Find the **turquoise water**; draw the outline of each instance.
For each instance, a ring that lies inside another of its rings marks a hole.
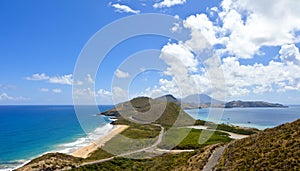
[[[77,148],[90,143],[89,138],[97,138],[112,129],[109,118],[95,115],[95,113],[90,113],[87,107],[85,114],[81,114],[80,118],[81,124],[87,123],[84,130],[90,135],[87,139],[86,134],[81,127],[74,110],[74,106],[0,106],[0,170],[7,170],[8,168],[12,168],[19,165],[32,158],[50,151],[56,151],[68,153]],[[100,106],[101,111],[103,111],[111,108],[113,106]]]
[[[186,112],[190,114],[193,118],[208,121],[237,125],[237,126],[254,127],[260,129],[271,128],[285,123],[294,121],[300,118],[300,106],[290,106],[287,108],[229,108],[221,109],[223,108],[216,109],[212,109],[211,113],[209,113],[210,109],[208,108],[198,109],[186,110]],[[222,113],[222,114],[219,120],[219,115],[214,113]],[[218,112],[213,112],[214,110]]]

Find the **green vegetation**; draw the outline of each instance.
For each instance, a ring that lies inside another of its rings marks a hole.
[[[161,128],[158,126],[152,125],[148,125],[132,124],[131,126],[121,133],[121,135],[123,135],[129,138],[135,139],[139,139],[154,138],[158,136],[160,132]]]
[[[236,126],[223,124],[216,124],[212,122],[208,122],[201,120],[196,120],[195,125],[204,125],[209,127],[207,128],[213,128],[217,130],[227,131],[230,132],[240,134],[247,135],[251,135],[256,133],[260,131],[259,130],[254,128],[244,128]]]
[[[220,143],[227,143],[231,141],[232,139],[228,137],[230,135],[229,134],[217,131],[214,132],[206,130],[202,130],[192,129],[188,134],[182,141],[178,141],[177,137],[180,137],[188,131],[190,130],[186,128],[178,128],[174,130],[175,134],[174,133],[170,134],[173,136],[170,136],[166,135],[163,139],[162,143],[158,146],[163,149],[168,149],[174,147],[176,148],[174,149],[199,149],[209,145]],[[201,143],[199,143],[199,139],[201,134],[205,135],[207,132],[210,137],[204,140],[208,140]],[[181,142],[177,145],[175,145],[176,142]]]
[[[55,170],[70,169],[80,165],[79,164],[83,161],[82,160],[81,158],[77,158],[69,155],[58,153],[49,153],[34,159],[28,163],[24,166],[16,170],[17,171],[33,171],[46,170],[44,169],[51,170]]]
[[[240,128],[238,127],[224,124],[220,124],[217,126],[217,130],[221,130],[230,132],[240,134],[247,135],[251,135],[257,133],[259,130],[251,128],[251,129]]]
[[[292,123],[285,124],[275,128],[269,129],[241,140],[235,141],[229,145],[222,157],[220,162],[218,166],[218,170],[266,170],[264,169],[273,170],[300,170],[300,129],[300,119]]]
[[[211,145],[194,151],[195,152],[186,152],[175,154],[165,154],[154,158],[148,159],[142,159],[138,160],[123,158],[116,158],[113,160],[101,163],[72,169],[74,171],[95,171],[93,170],[102,171],[119,170],[132,171],[130,170],[139,171],[147,170],[152,171],[168,171],[166,170],[183,171],[181,170],[189,171],[202,170],[206,163],[208,159],[214,150],[216,148],[220,146],[220,144]]]
[[[111,154],[107,152],[101,148],[98,148],[97,150],[92,153],[91,154],[88,158],[84,159],[83,158],[83,162],[87,162],[92,161],[99,160],[101,159],[113,157],[114,155]]]
[[[151,159],[140,159],[142,160],[123,158],[117,158],[111,161],[109,161],[97,164],[82,167],[73,169],[75,171],[96,171],[94,170],[101,171],[123,170],[125,170],[124,171],[137,170],[165,170],[173,170],[177,167],[178,167],[184,163],[186,163],[188,159],[194,155],[196,153],[182,153],[180,154],[168,154],[164,155]]]
[[[131,100],[131,101],[120,104],[115,108],[101,114],[107,115],[111,115],[111,113],[114,113],[118,120],[112,124],[118,124],[135,125],[134,121],[145,123],[152,123],[161,125],[167,129],[172,126],[182,126],[193,125],[195,121],[192,117],[183,111],[176,103],[172,102],[164,102],[158,99],[153,99],[146,97],[139,97]]]
[[[92,171],[96,170],[99,171],[103,171],[120,170],[129,171],[133,170],[140,171],[146,170],[153,171],[179,170],[201,170],[205,164],[204,160],[198,160],[200,159],[204,159],[209,157],[209,148],[193,152],[187,152],[176,154],[165,154],[161,156],[150,159],[144,159],[138,160],[123,158],[117,158],[113,160],[93,165],[80,167],[78,168],[74,168],[73,171]]]

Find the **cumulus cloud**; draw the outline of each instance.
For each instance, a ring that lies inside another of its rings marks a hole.
[[[160,8],[171,7],[176,5],[180,5],[186,3],[186,0],[163,0],[163,1],[156,3],[152,6],[155,8]]]
[[[72,74],[67,74],[69,75],[57,76],[51,77],[49,78],[49,82],[52,83],[59,84],[72,85],[73,81],[72,76]]]
[[[186,25],[201,30],[201,32],[208,40],[212,45],[221,44],[226,48],[219,52],[228,53],[234,56],[247,59],[251,58],[256,54],[260,54],[261,47],[266,46],[280,46],[284,44],[291,44],[298,43],[300,39],[299,35],[295,34],[300,30],[300,13],[299,11],[300,5],[297,1],[291,0],[279,0],[271,4],[269,0],[256,1],[250,0],[223,0],[219,8],[213,7],[210,12],[210,15],[217,16],[217,19],[211,19],[205,14],[198,14],[190,16],[186,20]]]
[[[92,78],[90,74],[87,74],[87,79],[88,83],[94,84],[92,83],[94,83],[94,79]]]
[[[128,91],[123,89],[123,88],[116,86],[117,87],[113,87],[113,95],[112,93],[113,102],[116,104],[121,102],[125,102],[125,101],[129,100],[129,96]]]
[[[228,90],[228,96],[239,96],[246,95],[251,92],[258,94],[268,92],[279,91],[296,90],[300,90],[300,76],[294,73],[300,72],[300,66],[293,63],[287,63],[280,61],[281,62],[270,61],[268,65],[257,64],[251,65],[241,65],[236,57],[230,57],[222,59],[224,60],[222,65]]]
[[[211,68],[201,69],[192,52],[200,53],[202,49],[216,45],[223,45],[214,52],[223,58],[219,66],[216,62],[209,59],[203,62],[207,63],[209,67],[223,69],[227,90],[226,94],[231,97],[245,96],[251,93],[260,94],[268,92],[281,91],[296,90],[300,91],[300,76],[294,73],[300,72],[300,54],[299,50],[295,44],[300,41],[299,34],[295,33],[300,31],[300,13],[297,9],[300,7],[300,3],[290,0],[279,0],[274,3],[264,0],[260,1],[242,0],[223,0],[219,8],[214,6],[210,11],[210,17],[205,14],[197,14],[187,17],[183,22],[183,26],[191,30],[191,39],[185,42],[181,42],[174,44],[168,44],[162,48],[161,58],[165,61],[168,67],[164,73],[172,78],[170,79],[161,79],[158,87],[149,89],[145,92],[167,91],[177,93],[186,88],[188,89],[183,95],[202,92],[210,92],[211,79],[216,76],[209,77],[207,70],[211,70]],[[264,65],[259,63],[248,65],[239,63],[241,58],[248,59],[253,58],[255,54],[260,54],[261,47],[273,47],[276,46],[281,46],[278,56],[280,61],[269,60],[269,63]],[[291,10],[286,10],[292,8]]]
[[[140,10],[134,10],[130,7],[125,5],[117,4],[119,3],[113,4],[110,3],[110,5],[116,9],[116,12],[123,13],[128,13],[139,14],[140,12]]]
[[[22,101],[31,100],[29,98],[21,97],[23,96],[15,97],[10,96],[6,93],[2,93],[1,95],[0,93],[0,101]]]
[[[62,93],[62,90],[58,88],[54,89],[52,89],[52,92],[58,94]]]
[[[296,44],[285,44],[287,45],[282,45],[280,51],[279,50],[280,58],[281,60],[285,62],[291,62],[298,65],[300,64],[300,54],[299,49],[294,45]]]
[[[33,74],[32,76],[24,78],[27,80],[35,81],[39,81],[46,80],[50,83],[56,84],[71,85],[73,84],[72,74],[70,74],[59,76],[54,76],[52,77],[48,76],[44,73],[38,74],[40,73],[35,73],[37,74]]]
[[[42,80],[48,80],[49,79],[49,75],[48,77],[45,73],[38,74],[40,73],[35,73],[37,74],[33,74],[32,76],[24,78],[27,80],[39,81]]]
[[[109,91],[103,89],[99,89],[97,92],[97,96],[103,97],[104,96],[112,96],[112,93]]]
[[[125,72],[119,69],[117,69],[115,73],[115,76],[119,78],[128,78],[130,76],[128,72]]]
[[[49,89],[47,88],[40,88],[39,91],[42,92],[49,92]]]

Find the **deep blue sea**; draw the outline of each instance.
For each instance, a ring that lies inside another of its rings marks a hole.
[[[98,116],[90,111],[88,107],[82,110],[86,110],[85,114],[76,114],[73,106],[0,106],[0,170],[6,170],[10,168],[13,168],[37,156],[50,151],[56,151],[69,153],[80,147],[90,143],[90,138],[97,138],[111,130],[113,126],[109,124],[111,122],[109,118],[101,116]],[[104,111],[109,109],[113,106],[99,106],[100,110]],[[81,124],[85,124],[84,131],[81,127],[80,123],[77,118],[80,118]],[[86,137],[88,133],[89,138]]]
[[[80,147],[84,146],[90,143],[90,139],[96,139],[100,137],[111,130],[114,127],[108,123],[112,121],[106,117],[97,115],[93,110],[89,110],[89,107],[81,107],[81,113],[76,114],[73,106],[0,106],[0,170],[5,170],[18,166],[31,159],[47,152],[54,151],[69,153]],[[300,106],[291,106],[288,108],[243,108],[221,109],[212,109],[215,110],[224,110],[219,122],[242,126],[255,127],[261,129],[274,127],[287,122],[292,122],[300,117]],[[213,117],[213,113],[209,113],[211,109],[196,109],[194,110],[186,110],[190,115],[197,119],[216,121]],[[109,109],[113,106],[98,106],[102,112]],[[84,125],[84,132],[80,124]]]

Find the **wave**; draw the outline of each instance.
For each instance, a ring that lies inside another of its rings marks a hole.
[[[42,155],[53,152],[57,152],[66,154],[70,154],[76,150],[80,148],[88,145],[110,132],[113,128],[114,127],[112,124],[108,123],[104,125],[95,129],[93,132],[89,133],[84,137],[77,138],[75,141],[57,145],[54,149],[55,150],[52,150],[42,154]],[[0,163],[0,171],[10,171],[21,167],[31,161],[29,160],[16,160],[18,161],[13,161],[5,163]]]
[[[68,154],[70,154],[76,150],[80,148],[88,145],[100,138],[112,130],[114,126],[108,123],[108,124],[105,125],[101,127],[96,128],[93,132],[89,133],[88,133],[86,137],[81,137],[74,141],[75,142],[66,143],[58,145],[54,152],[58,152]]]
[[[2,163],[0,163],[0,171],[11,171],[18,168],[23,166],[29,162],[31,161],[29,160],[15,160],[17,161],[13,161]]]

